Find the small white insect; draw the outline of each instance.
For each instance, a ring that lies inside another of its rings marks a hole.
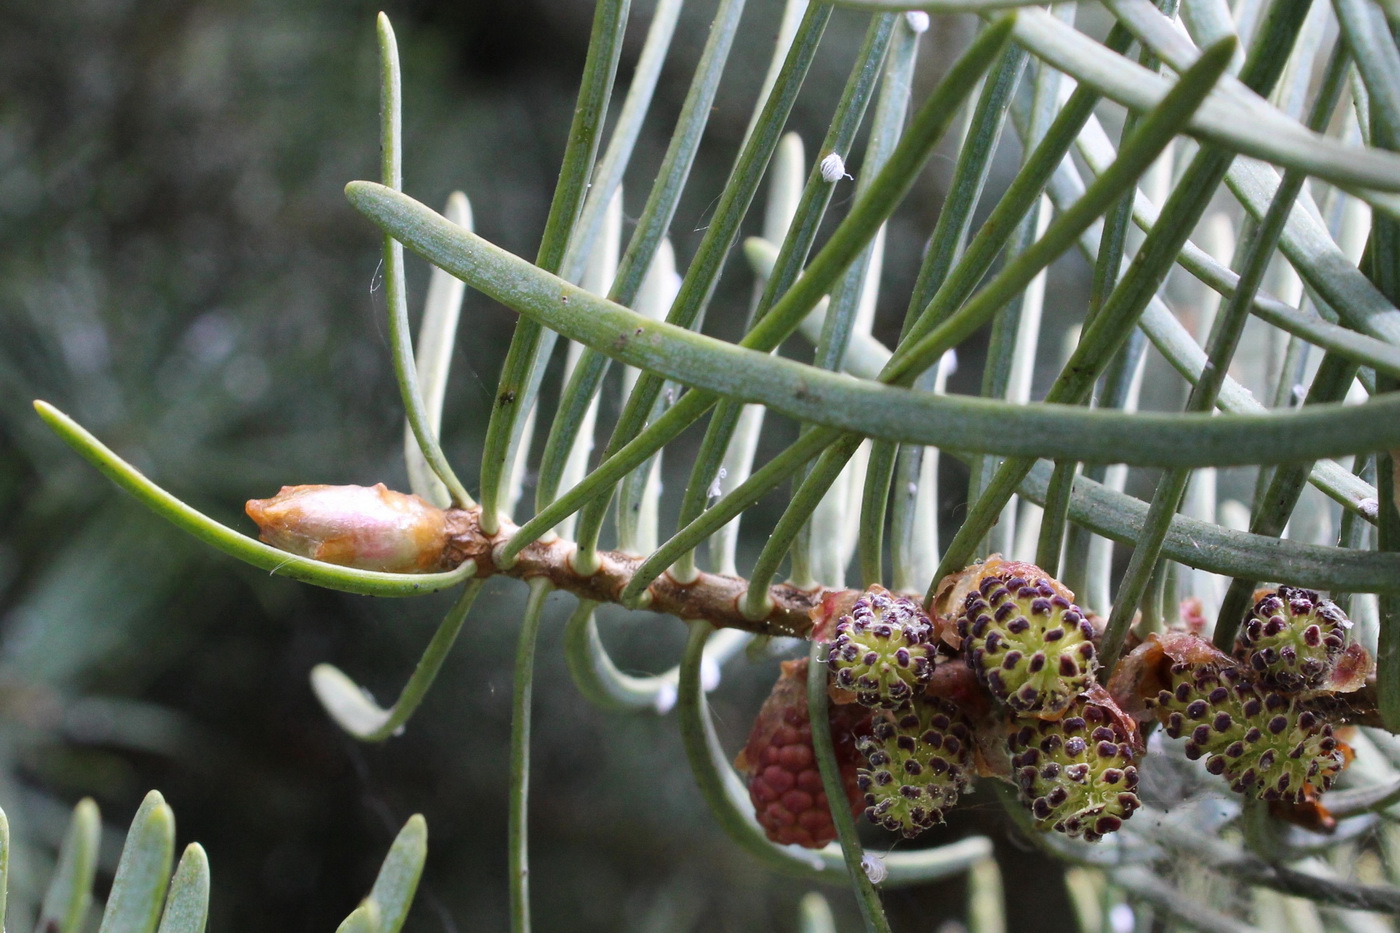
[[[832,151],[821,160],[819,167],[821,175],[824,181],[834,184],[843,178],[853,177],[846,173],[844,159],[838,154]]]
[[[888,877],[888,871],[885,861],[878,856],[868,852],[863,854],[861,861],[861,866],[871,883],[875,885],[881,884]]]
[[[707,496],[712,499],[722,496],[722,484],[727,475],[727,469],[721,465],[714,479],[707,490]]]
[[[928,12],[918,11],[907,11],[905,15],[906,22],[909,29],[916,34],[920,34],[928,30],[930,25],[930,18]]]

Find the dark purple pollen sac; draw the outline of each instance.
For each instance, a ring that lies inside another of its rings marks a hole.
[[[1073,656],[1066,654],[1059,657],[1059,675],[1066,678],[1076,677],[1080,672],[1079,667]]]
[[[1189,703],[1185,710],[1186,715],[1191,718],[1198,720],[1204,718],[1210,708],[1204,700],[1198,699]]]
[[[1051,613],[1052,609],[1052,605],[1050,600],[1043,597],[1033,599],[1031,606],[1031,612],[1038,615],[1047,615]]]
[[[1215,731],[1223,733],[1231,727],[1233,723],[1231,716],[1227,713],[1222,711],[1215,716],[1212,722],[1212,726]]]
[[[1208,702],[1213,706],[1217,706],[1225,702],[1229,696],[1229,692],[1226,687],[1220,686],[1212,690],[1207,698]]]
[[[1311,730],[1316,727],[1318,721],[1316,715],[1311,711],[1306,710],[1299,714],[1298,721],[1299,728],[1306,730]]]
[[[1197,744],[1203,746],[1207,745],[1210,741],[1211,737],[1211,729],[1209,725],[1202,724],[1196,727],[1191,734],[1191,740]]]
[[[1090,739],[1096,742],[1111,742],[1115,740],[1114,731],[1106,726],[1099,726],[1093,732]]]
[[[1077,757],[1083,755],[1088,745],[1083,738],[1078,736],[1074,736],[1065,741],[1064,750],[1066,754]]]
[[[1028,664],[1028,671],[1033,674],[1038,673],[1045,668],[1047,659],[1044,651],[1038,651],[1032,655]]]
[[[905,668],[909,667],[912,661],[912,656],[907,648],[902,647],[897,649],[894,656],[896,663]]]
[[[1043,636],[1044,640],[1048,642],[1053,642],[1061,640],[1065,637],[1065,632],[1063,628],[1055,627],[1046,631]]]
[[[879,660],[879,654],[875,651],[872,650],[867,652],[861,660],[866,666],[874,666]]]
[[[1263,710],[1263,704],[1258,698],[1253,698],[1246,701],[1243,705],[1242,709],[1244,716],[1251,719],[1259,716]]]
[[[1084,717],[1078,716],[1068,716],[1061,720],[1061,729],[1067,735],[1071,735],[1083,731],[1086,727],[1086,722]]]
[[[1009,650],[1002,659],[1001,667],[1006,670],[1013,670],[1021,661],[1023,657],[1022,652],[1015,650]]]
[[[1213,756],[1207,761],[1206,770],[1210,773],[1217,776],[1223,774],[1226,766],[1226,762],[1224,758],[1217,756]]]
[[[1257,743],[1262,739],[1263,735],[1262,731],[1257,727],[1252,726],[1245,732],[1244,741],[1251,744]]]
[[[1282,715],[1278,715],[1270,719],[1266,727],[1270,733],[1276,735],[1282,734],[1288,727],[1288,721],[1286,716]]]
[[[1245,751],[1245,743],[1242,741],[1235,741],[1228,746],[1224,751],[1225,758],[1239,758],[1243,756]]]
[[[1024,616],[1018,615],[1006,623],[1007,630],[1012,634],[1017,635],[1024,634],[1030,630],[1030,623]],[[1014,604],[1007,604],[1013,606],[1014,610]]]

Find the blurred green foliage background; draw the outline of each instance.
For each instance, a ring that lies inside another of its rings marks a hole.
[[[202,841],[214,872],[212,929],[332,930],[365,891],[396,828],[415,810],[430,822],[430,860],[410,929],[443,931],[505,928],[505,787],[511,656],[524,587],[498,579],[480,600],[448,668],[406,734],[378,747],[344,738],[318,708],[306,680],[313,663],[331,661],[390,701],[446,605],[443,599],[383,602],[315,590],[235,564],[146,516],[43,429],[28,402],[51,400],[182,497],[239,528],[243,501],[298,482],[384,482],[403,489],[400,409],[390,371],[377,273],[379,238],[343,202],[343,184],[378,173],[374,5],[354,0],[67,0],[9,0],[0,41],[0,507],[0,800],[16,828],[15,899],[33,898],[73,801],[92,794],[113,828],[123,827],[147,788],[159,787],[177,812],[180,842]],[[535,909],[541,930],[791,930],[802,886],[768,875],[720,834],[700,805],[669,718],[607,714],[580,703],[558,652],[558,624],[546,628],[539,660],[532,826]],[[592,17],[588,0],[460,2],[389,2],[405,66],[406,189],[432,205],[460,186],[472,197],[478,230],[511,250],[531,256],[549,203]],[[682,257],[701,227],[747,121],[756,76],[770,54],[778,3],[751,3],[751,43],[736,50],[695,179],[675,225]],[[469,295],[445,430],[448,451],[469,478],[513,316]],[[714,4],[687,10],[637,163],[658,162]],[[814,146],[864,26],[861,17],[839,14],[798,117]],[[677,658],[684,630],[673,620],[620,612],[604,621],[624,663],[659,670]],[[740,677],[715,698],[717,716],[736,750],[777,666],[739,663]],[[927,929],[961,910],[961,883],[889,896],[890,913]],[[938,200],[935,179],[890,239],[890,267],[912,270]],[[1030,929],[1065,903],[1053,876],[1044,900],[1012,905],[1012,929]],[[997,827],[990,800],[974,801],[942,839]],[[620,87],[641,45],[651,4],[637,0]],[[1033,858],[1000,839],[1004,869],[1023,888]],[[747,301],[748,276],[735,274],[716,303]],[[416,306],[427,272],[416,263],[409,286]],[[573,605],[562,593],[551,600],[556,624]],[[840,891],[837,915],[855,919]]]

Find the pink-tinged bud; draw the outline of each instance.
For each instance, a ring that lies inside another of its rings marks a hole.
[[[262,541],[293,554],[358,569],[404,573],[434,572],[443,569],[443,556],[447,544],[446,513],[419,497],[389,490],[381,483],[372,487],[320,485],[284,486],[274,498],[247,501],[246,512],[258,524]]]

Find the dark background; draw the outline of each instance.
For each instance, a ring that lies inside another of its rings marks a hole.
[[[314,663],[332,661],[390,703],[447,605],[444,597],[392,602],[344,596],[269,577],[190,541],[117,492],[43,427],[28,403],[42,397],[68,412],[180,497],[240,528],[242,501],[293,483],[384,482],[403,489],[400,408],[389,365],[377,276],[378,236],[343,201],[344,182],[378,173],[375,5],[355,1],[8,0],[0,56],[0,530],[0,798],[15,831],[12,911],[33,903],[73,802],[95,796],[109,825],[108,871],[122,830],[147,789],[161,788],[177,814],[179,843],[202,841],[214,867],[211,929],[331,930],[365,892],[394,831],[414,811],[428,816],[431,854],[409,928],[422,931],[506,928],[505,811],[511,660],[524,587],[504,579],[489,584],[439,682],[403,736],[374,747],[350,741],[320,711],[306,679]],[[602,713],[580,702],[559,654],[559,626],[573,599],[556,593],[539,651],[531,822],[533,907],[539,930],[793,930],[803,886],[763,870],[724,836],[700,804],[669,718]],[[410,0],[388,4],[404,60],[406,190],[434,206],[459,186],[472,197],[477,230],[510,250],[532,256],[548,206],[583,60],[593,5],[583,0],[450,3]],[[778,3],[753,2],[675,230],[678,253],[689,255],[721,186],[770,52]],[[469,485],[512,315],[469,295],[445,424],[446,447]],[[982,792],[933,841],[990,832],[1014,887],[1012,930],[1067,927],[1058,871],[1016,845]],[[685,13],[632,178],[649,179],[682,98],[714,4],[701,2]],[[864,27],[864,18],[838,11],[794,122],[814,150]],[[906,293],[952,160],[942,156],[897,222],[887,257],[891,293]],[[677,659],[684,631],[673,619],[617,612],[604,621],[607,637],[630,667],[659,671]],[[739,660],[714,700],[717,718],[735,750],[777,669]],[[886,895],[896,928],[932,929],[964,908],[957,881]],[[966,21],[943,19],[925,41],[921,81],[931,82],[966,33]],[[618,87],[625,90],[652,4],[637,0]],[[751,280],[735,260],[714,306],[743,307]],[[827,891],[845,926],[858,922],[846,891]],[[411,264],[410,306],[419,306],[426,270]],[[625,205],[635,212],[646,192],[634,181]],[[975,358],[960,377],[975,391]],[[896,329],[899,298],[882,311]]]

